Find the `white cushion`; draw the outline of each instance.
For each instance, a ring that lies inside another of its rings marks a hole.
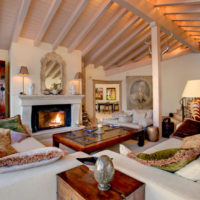
[[[124,116],[119,115],[119,121],[122,122],[132,122],[132,116],[126,116],[128,115]]]
[[[12,144],[13,147],[19,152],[24,152],[29,151],[35,149],[44,147],[45,146],[32,137],[29,137],[27,138],[22,141],[18,143],[18,142]]]
[[[144,110],[137,110],[133,111],[133,123],[138,123],[138,122],[146,117],[146,111]]]
[[[194,181],[200,181],[200,158],[198,159],[194,161],[193,161],[181,169],[174,173],[176,173],[176,174],[188,179],[190,179]]]
[[[146,110],[146,118],[153,118],[153,110]]]
[[[151,118],[147,118],[139,120],[138,124],[142,126],[142,127],[146,127],[153,124],[153,119]]]

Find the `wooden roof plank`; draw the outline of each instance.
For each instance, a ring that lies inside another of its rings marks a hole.
[[[78,45],[81,41],[93,27],[97,22],[100,18],[112,4],[112,1],[110,0],[105,0],[102,4],[100,9],[93,15],[95,16],[92,16],[91,20],[87,22],[87,23],[84,30],[81,30],[83,31],[79,33],[78,37],[76,37],[76,39],[72,42],[68,48],[69,52],[72,52]]]
[[[14,42],[16,42],[17,41],[22,29],[26,16],[28,12],[29,6],[30,8],[31,0],[22,0],[22,2],[17,18],[15,26],[13,33],[13,34],[12,38],[11,43]]]
[[[63,40],[74,24],[85,8],[86,6],[89,2],[89,0],[80,0],[80,1],[73,13],[66,23],[59,35],[57,37],[55,41],[53,42],[52,47],[55,50],[57,47]]]
[[[123,59],[122,61],[117,64],[117,68],[118,67],[124,64],[136,56],[142,52],[146,49],[147,49],[147,50],[136,58],[138,60],[145,56],[149,54],[148,46],[147,45],[143,45],[135,51],[133,52],[135,53],[131,54]],[[167,37],[161,41],[160,44],[161,45],[162,45],[168,41],[168,37]],[[108,68],[109,67],[105,68],[108,69]],[[112,64],[114,64],[113,62]],[[162,35],[161,36],[162,38]]]
[[[107,55],[103,57],[96,63],[97,67],[98,65],[105,62],[111,58],[118,50],[124,46],[129,42],[135,37],[146,28],[149,26],[148,23],[144,22],[143,23],[136,27],[133,33],[134,34],[132,34],[128,37],[123,40],[124,41],[120,43],[117,48],[112,49],[112,51],[110,51],[106,54]]]
[[[200,4],[200,0],[156,0],[154,4],[155,7],[164,6],[169,6],[184,5],[199,4]]]
[[[125,15],[126,11],[127,12],[125,8],[123,8],[118,12],[116,14],[109,23],[105,25],[104,29],[97,35],[96,36],[93,40],[92,39],[88,45],[87,43],[87,45],[82,51],[82,55],[85,56],[95,45],[112,27],[118,22],[123,15]]]
[[[199,13],[200,11],[200,6],[192,5],[189,5],[185,6],[170,6],[162,7],[160,8],[164,14],[189,14]]]
[[[87,62],[89,65],[89,62],[93,61],[107,48],[114,42],[127,30],[140,19],[138,16],[135,16],[127,22],[114,36],[115,37],[109,38],[111,39],[95,51],[93,55],[91,56]]]
[[[128,10],[141,17],[145,20],[151,23],[152,22],[154,21],[160,26],[161,30],[162,30],[168,34],[169,34],[173,33],[174,37],[185,45],[187,46],[195,52],[199,52],[199,48],[198,44],[185,33],[185,32],[166,16],[162,15],[162,14],[159,8],[154,8],[154,6],[147,0],[139,0],[141,1],[135,0],[113,0],[123,6]]]
[[[167,15],[169,19],[170,18],[172,21],[178,22],[176,21],[189,21],[187,22],[194,21],[200,21],[200,15],[198,14],[169,14]]]
[[[34,41],[34,44],[35,46],[39,45],[39,44],[41,41],[43,37],[46,32],[48,27],[52,20],[62,1],[63,0],[53,0],[53,2],[52,2],[50,7],[46,15],[46,16],[43,21],[39,31],[38,32],[38,33]]]
[[[147,38],[151,36],[151,35],[150,31],[146,33],[139,39],[131,45],[125,49],[126,50],[120,52],[120,54],[119,54],[113,58],[110,62],[106,63],[105,68],[106,70],[107,66],[111,66],[115,63],[121,59],[126,55],[129,53],[140,44],[143,43],[141,47],[143,47],[147,48],[147,47],[144,43],[144,42]],[[138,50],[134,51],[137,52],[137,51]]]
[[[151,64],[152,62],[151,58],[147,58],[149,59],[142,60],[138,62],[132,62],[124,65],[120,67],[116,68],[109,69],[105,71],[106,76],[108,76],[120,73],[131,70],[137,68],[142,67],[146,65]],[[185,49],[183,50],[182,50],[178,52],[174,52],[166,54],[163,56],[163,60],[165,60],[170,59],[175,57],[184,55],[192,52],[191,51],[190,49]]]

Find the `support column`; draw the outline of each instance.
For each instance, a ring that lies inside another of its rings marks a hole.
[[[162,122],[161,115],[161,71],[160,46],[160,28],[155,24],[157,23],[153,22],[151,24],[151,39],[152,45],[151,43],[152,49],[152,70],[153,88],[153,122],[154,126],[159,127],[159,132],[161,138],[162,135],[162,131],[161,120]]]

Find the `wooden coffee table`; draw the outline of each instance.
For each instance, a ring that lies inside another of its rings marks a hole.
[[[88,153],[89,153],[106,148],[130,139],[138,139],[138,142],[139,140],[141,144],[144,144],[144,130],[142,129],[136,129],[124,127],[112,128],[114,127],[104,126],[103,129],[104,129],[104,133],[103,134],[99,134],[96,132],[88,132],[83,129],[82,130],[59,133],[53,135],[53,146],[59,147],[60,143],[69,147],[77,151],[82,151]]]

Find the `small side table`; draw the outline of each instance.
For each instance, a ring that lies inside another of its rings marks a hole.
[[[145,200],[145,184],[122,173],[116,170],[113,180],[111,183],[111,189],[107,191],[100,191],[97,186],[97,183],[95,179],[92,171],[89,171],[88,167],[82,165],[69,170],[68,170],[57,175],[57,188],[58,192],[57,200],[125,200],[123,199],[130,200]]]

